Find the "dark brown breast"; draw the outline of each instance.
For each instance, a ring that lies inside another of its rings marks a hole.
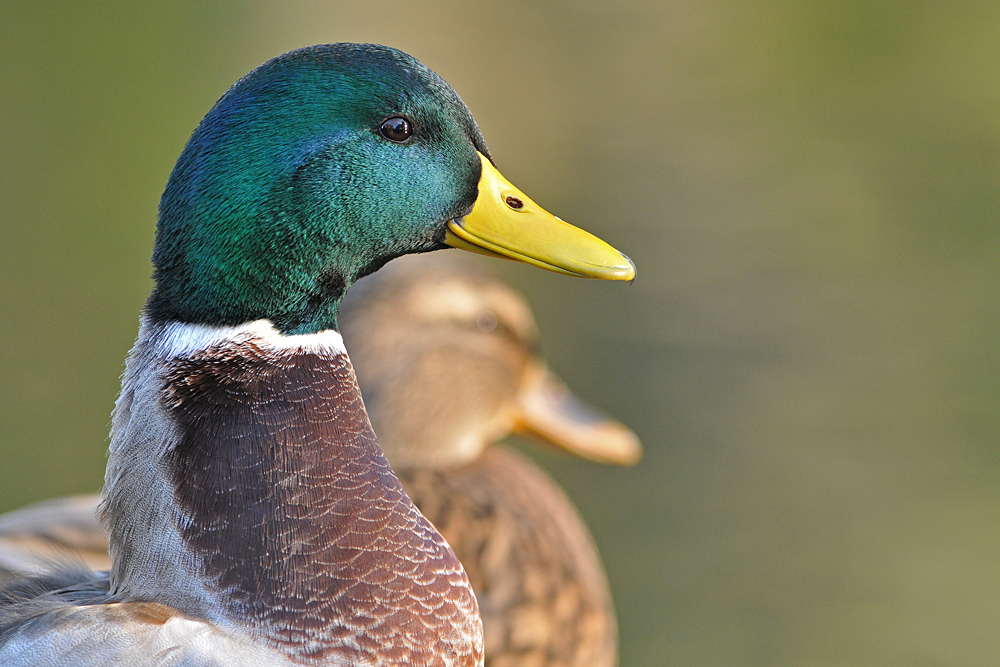
[[[165,374],[165,403],[180,429],[181,441],[167,459],[178,505],[189,520],[181,524],[183,538],[223,601],[222,614],[303,660],[337,657],[388,665],[478,665],[482,649],[476,603],[461,565],[439,535],[412,504],[376,444],[348,357],[260,348],[250,340],[170,362]]]

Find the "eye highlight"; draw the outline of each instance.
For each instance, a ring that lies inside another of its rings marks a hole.
[[[381,135],[388,140],[395,143],[403,143],[409,139],[412,135],[412,125],[408,119],[401,117],[392,117],[383,121],[379,128]]]

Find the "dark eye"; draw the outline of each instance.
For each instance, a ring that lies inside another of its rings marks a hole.
[[[412,136],[412,128],[410,123],[407,119],[400,117],[394,117],[384,120],[380,126],[380,132],[387,140],[397,143],[403,143]]]

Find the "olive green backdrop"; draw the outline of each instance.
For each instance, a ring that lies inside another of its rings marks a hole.
[[[640,276],[633,286],[582,281],[497,262],[535,306],[550,362],[581,395],[631,424],[645,442],[647,456],[636,469],[609,469],[545,452],[535,454],[569,490],[589,522],[605,558],[620,615],[623,665],[956,665],[995,665],[1000,657],[1000,315],[1000,4],[993,1],[687,0],[561,2],[456,0],[434,2],[48,3],[2,0],[0,15],[0,510],[56,494],[99,489],[110,410],[145,295],[157,202],[173,162],[201,116],[235,79],[270,56],[310,43],[345,40],[386,42],[414,54],[453,84],[473,109],[505,175],[553,212],[606,238],[635,259]]]

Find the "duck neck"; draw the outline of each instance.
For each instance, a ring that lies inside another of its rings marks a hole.
[[[314,664],[477,665],[483,649],[476,602],[461,566],[443,539],[413,506],[381,453],[369,423],[354,373],[337,331],[301,336],[280,336],[266,320],[226,330],[179,324],[144,324],[128,362],[114,418],[103,509],[111,543],[113,591],[122,599],[157,600],[185,613],[249,635],[297,659]]]

